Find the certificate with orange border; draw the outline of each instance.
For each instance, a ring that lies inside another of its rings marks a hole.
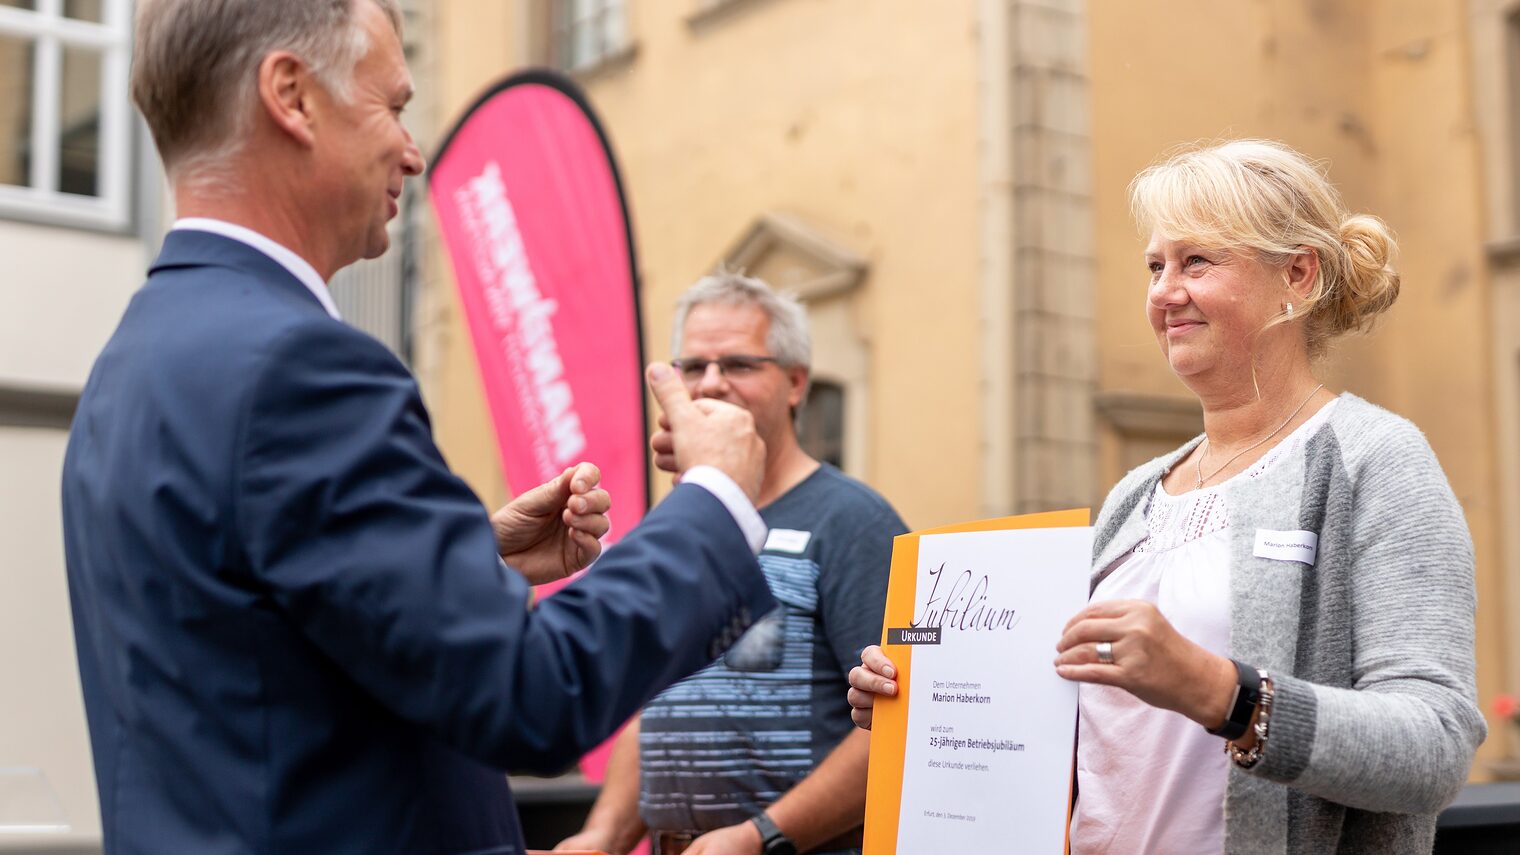
[[[1056,676],[1053,664],[1062,627],[1087,603],[1092,534],[1088,509],[1001,518],[913,532],[895,538],[882,638],[883,648],[898,670],[898,695],[876,701],[873,717],[863,855],[920,855],[983,852],[1058,853],[1066,851],[1071,804],[1077,703],[1077,686]]]

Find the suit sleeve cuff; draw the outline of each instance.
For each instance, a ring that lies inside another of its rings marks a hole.
[[[701,487],[715,496],[727,509],[743,533],[753,553],[758,554],[762,549],[767,533],[767,527],[752,503],[737,484],[727,475],[715,467],[700,465],[687,470],[681,477],[681,482]]]

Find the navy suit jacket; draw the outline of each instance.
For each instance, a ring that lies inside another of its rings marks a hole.
[[[661,689],[702,666],[774,603],[738,525],[718,500],[700,487],[680,486],[585,577],[531,609],[527,582],[499,562],[487,511],[438,454],[413,377],[379,342],[328,316],[313,295],[278,263],[244,244],[210,233],[175,231],[94,367],[73,423],[63,475],[65,545],[76,640],[108,853],[474,853],[516,853],[523,843],[503,770],[561,772]]]

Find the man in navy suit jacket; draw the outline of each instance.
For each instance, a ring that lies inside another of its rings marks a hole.
[[[437,453],[413,377],[381,344],[337,320],[324,282],[339,267],[383,252],[403,177],[422,172],[422,158],[398,118],[410,91],[393,0],[159,0],[141,7],[132,84],[172,181],[181,219],[92,371],[75,417],[62,479],[66,550],[76,638],[108,853],[519,853],[523,843],[502,769],[561,771],[662,688],[704,665],[774,605],[754,556],[765,533],[753,506],[765,454],[747,412],[689,398],[669,367],[651,367],[651,383],[669,421],[684,482],[584,578],[534,608],[529,582],[565,575],[597,557],[608,501],[595,467],[583,463],[490,516]]]

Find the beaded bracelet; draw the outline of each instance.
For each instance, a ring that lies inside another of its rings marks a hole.
[[[1270,717],[1274,696],[1274,685],[1267,671],[1261,669],[1260,674],[1261,681],[1259,693],[1260,697],[1257,720],[1254,726],[1256,741],[1249,750],[1244,750],[1235,745],[1233,741],[1226,742],[1225,751],[1236,765],[1244,769],[1251,769],[1261,760],[1269,735]]]

